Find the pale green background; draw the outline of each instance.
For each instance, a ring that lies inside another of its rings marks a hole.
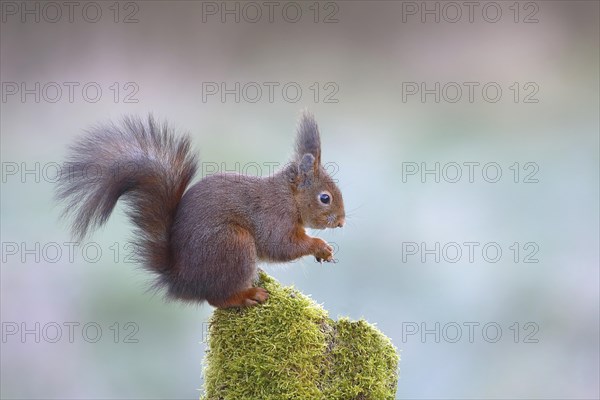
[[[509,2],[499,2],[505,12],[499,23],[486,23],[476,11],[475,21],[420,23],[417,16],[402,22],[402,2],[338,2],[337,24],[314,23],[310,14],[294,25],[277,14],[274,23],[221,23],[216,16],[203,23],[200,2],[139,2],[138,24],[112,23],[111,2],[101,3],[105,14],[98,24],[86,23],[78,13],[74,22],[22,22],[11,16],[1,27],[1,81],[6,82],[98,82],[105,91],[99,103],[87,103],[78,94],[74,102],[35,103],[30,95],[23,104],[16,95],[1,103],[2,165],[62,162],[68,144],[87,126],[123,115],[153,113],[190,132],[204,162],[250,163],[285,162],[291,153],[295,121],[304,106],[316,113],[323,136],[323,159],[339,166],[337,174],[350,216],[343,230],[316,233],[337,245],[339,264],[319,266],[310,257],[286,266],[270,266],[266,269],[285,284],[292,284],[324,305],[333,316],[365,317],[389,336],[402,353],[398,398],[599,398],[598,156],[599,8],[596,1],[539,1],[538,23],[513,23]],[[1,321],[5,323],[96,322],[104,329],[101,341],[87,344],[78,329],[73,344],[65,336],[57,343],[35,343],[31,334],[23,344],[17,336],[9,336],[1,348],[1,396],[7,398],[143,398],[197,398],[202,382],[202,332],[212,308],[182,306],[145,293],[148,276],[121,257],[115,264],[108,246],[117,241],[123,249],[131,229],[120,207],[106,227],[90,239],[100,244],[104,255],[98,264],[84,261],[79,251],[71,263],[65,253],[58,263],[8,256],[1,269]],[[1,184],[2,243],[23,242],[27,247],[71,240],[52,198],[53,183],[16,174]],[[505,175],[494,185],[477,176],[474,183],[423,183],[415,176],[402,183],[402,162],[469,162],[499,162]],[[402,242],[500,242],[505,255],[499,263],[486,263],[479,255],[474,263],[421,262],[415,256],[402,263]],[[501,101],[489,104],[478,95],[473,103],[402,101],[402,82],[498,82],[504,90]],[[273,102],[202,101],[202,82],[298,82],[306,92],[298,103],[283,102],[280,93]],[[496,322],[504,329],[501,341],[488,344],[477,330],[474,343],[468,342],[466,327],[459,343],[435,342],[432,334],[422,343],[417,335],[402,341],[402,327],[405,322],[434,323]],[[508,246],[515,242],[537,242],[539,264],[514,263]],[[538,184],[513,183],[508,167],[515,162],[539,164]],[[535,81],[539,87],[538,104],[514,103],[508,85]],[[138,104],[114,103],[109,85],[133,81],[139,85]],[[338,103],[315,103],[308,88],[313,82],[336,82]],[[514,343],[510,325],[532,321],[539,325],[538,343]],[[138,343],[123,343],[124,323],[136,322]],[[114,343],[110,326],[119,321],[121,329],[120,343]],[[313,2],[301,4],[305,13]]]

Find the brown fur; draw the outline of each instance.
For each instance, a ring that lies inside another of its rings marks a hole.
[[[342,226],[345,217],[342,194],[320,164],[321,152],[318,128],[311,115],[304,114],[299,124],[294,161],[272,176],[263,178],[231,174],[216,174],[203,179],[185,191],[196,168],[196,160],[189,152],[189,140],[187,136],[176,139],[164,124],[161,130],[151,117],[147,126],[137,120],[127,118],[123,129],[110,125],[92,131],[74,146],[71,161],[78,173],[65,176],[59,187],[59,198],[69,201],[67,213],[75,213],[73,230],[82,237],[90,229],[105,222],[120,196],[124,197],[128,206],[128,214],[136,226],[145,267],[158,274],[157,286],[166,287],[169,297],[185,301],[206,301],[217,307],[249,306],[266,301],[268,294],[262,289],[252,287],[257,261],[285,262],[307,255],[314,255],[317,259],[332,261],[332,249],[324,240],[307,236],[304,227],[321,229]],[[94,182],[80,176],[85,164],[95,160],[110,177]],[[113,171],[111,165],[124,165],[132,162],[136,168]],[[323,204],[318,198],[323,191],[331,196],[331,204]]]

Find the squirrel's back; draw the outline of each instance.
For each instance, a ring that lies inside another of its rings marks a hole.
[[[173,234],[177,236],[173,242],[177,245],[184,242],[191,232],[204,232],[230,225],[236,225],[250,232],[257,241],[257,246],[262,246],[272,231],[280,229],[292,229],[298,218],[292,190],[286,180],[285,171],[281,171],[273,175],[266,177],[249,176],[233,173],[215,174],[205,177],[188,189],[181,200],[173,228]]]

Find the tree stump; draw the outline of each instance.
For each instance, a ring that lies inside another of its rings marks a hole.
[[[283,287],[270,276],[261,271],[257,285],[269,290],[270,298],[266,303],[252,308],[215,310],[209,325],[208,348],[205,360],[205,393],[201,400],[272,400],[295,399],[318,400],[381,400],[394,399],[397,385],[399,357],[391,341],[372,325],[363,320],[353,322],[345,318],[336,321],[332,320],[321,306],[292,287]]]

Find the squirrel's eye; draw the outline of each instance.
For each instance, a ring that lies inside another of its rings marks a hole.
[[[331,200],[331,198],[329,194],[327,193],[321,193],[319,196],[319,200],[324,204],[329,204]]]

